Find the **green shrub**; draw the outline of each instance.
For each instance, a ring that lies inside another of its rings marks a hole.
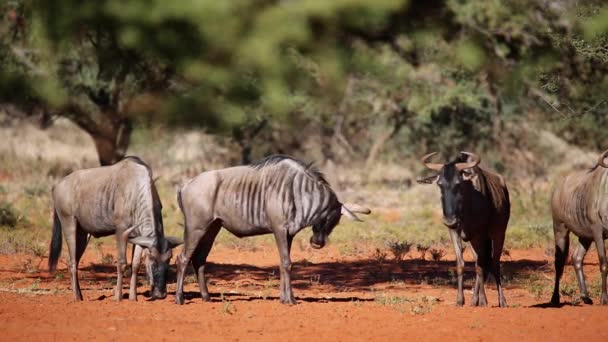
[[[19,219],[19,215],[16,209],[12,207],[11,203],[0,203],[0,226],[6,226],[12,228],[16,226]]]

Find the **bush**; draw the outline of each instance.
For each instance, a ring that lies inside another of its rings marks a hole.
[[[395,260],[398,261],[402,261],[406,254],[410,251],[412,244],[406,241],[402,242],[397,241],[393,241],[388,244],[388,246],[393,255]]]
[[[18,212],[14,209],[10,203],[2,203],[0,206],[0,226],[6,226],[11,228],[15,227],[18,221],[19,217]]]

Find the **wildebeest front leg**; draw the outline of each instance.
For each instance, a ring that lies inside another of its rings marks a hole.
[[[456,258],[456,269],[458,284],[457,305],[460,306],[464,305],[463,282],[464,265],[462,244],[462,240],[460,236],[457,231],[453,229],[449,229],[450,237],[454,247]]]
[[[572,258],[579,287],[582,301],[586,304],[592,304],[593,302],[589,296],[586,285],[585,277],[583,271],[583,261],[586,254],[591,244],[592,240],[583,238],[579,238],[579,243],[577,247],[572,256]]]
[[[279,252],[281,262],[280,263],[280,302],[286,304],[296,304],[296,301],[292,291],[291,282],[291,269],[292,267],[290,257],[290,253],[293,237],[289,234],[287,229],[282,230],[275,230],[275,238]]]
[[[560,281],[568,254],[569,248],[569,232],[563,223],[557,222],[555,220],[553,224],[554,228],[555,250],[555,278],[554,289],[553,294],[551,300],[551,304],[555,305],[559,305],[560,299],[559,289]]]
[[[131,227],[125,230],[117,229],[116,240],[118,253],[117,268],[117,282],[115,290],[115,301],[122,301],[122,293],[123,277],[126,267],[127,263],[126,256],[127,243],[129,234],[135,227]]]
[[[129,294],[129,300],[133,301],[137,301],[137,276],[138,272],[141,262],[143,251],[143,247],[136,245],[133,245],[132,262],[131,273],[131,278]]]
[[[608,269],[608,263],[606,257],[606,251],[603,236],[603,227],[600,225],[595,225],[591,227],[593,234],[596,247],[598,255],[601,274],[601,295],[600,304],[604,305],[608,305],[607,281]]]
[[[475,266],[476,274],[476,281],[474,286],[472,302],[471,305],[474,306],[487,306],[487,300],[485,292],[485,288],[484,283],[485,277],[488,271],[488,247],[486,241],[477,241],[473,240],[475,241],[471,241],[472,249],[476,262]]]

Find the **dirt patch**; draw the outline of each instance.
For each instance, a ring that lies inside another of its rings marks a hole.
[[[342,258],[336,249],[313,251],[306,248],[294,251],[294,291],[300,305],[286,306],[278,303],[278,257],[271,245],[254,251],[240,251],[229,248],[218,248],[212,251],[208,270],[212,299],[210,303],[202,303],[192,273],[187,277],[186,304],[180,307],[174,304],[174,278],[169,286],[169,297],[161,301],[147,301],[147,285],[138,287],[139,301],[116,303],[112,297],[112,288],[115,277],[115,266],[96,264],[96,253],[86,252],[79,271],[85,302],[73,303],[68,276],[64,263],[56,275],[36,271],[38,262],[42,268],[47,261],[25,255],[0,255],[0,318],[4,340],[54,340],[115,339],[148,340],[152,337],[167,340],[193,339],[247,341],[255,339],[291,341],[296,340],[310,341],[329,340],[335,341],[407,339],[496,340],[568,340],[574,338],[592,341],[608,339],[608,332],[604,328],[606,308],[596,305],[580,305],[572,298],[564,297],[565,306],[558,308],[543,308],[541,304],[549,300],[553,276],[552,267],[543,250],[510,251],[510,256],[504,258],[506,296],[510,307],[505,309],[496,308],[497,300],[495,286],[487,286],[486,290],[491,306],[487,308],[455,307],[456,292],[453,276],[453,261],[429,261],[417,259],[415,254],[409,255],[400,263],[389,260],[375,260],[372,255]],[[586,272],[590,282],[597,281],[598,268],[594,254],[587,258]],[[467,264],[465,300],[470,301],[473,281],[472,265]],[[570,266],[566,271],[565,280],[572,281],[573,271]],[[540,290],[526,286],[531,278]]]

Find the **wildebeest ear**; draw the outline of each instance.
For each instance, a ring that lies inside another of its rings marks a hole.
[[[341,210],[341,214],[346,216],[355,221],[362,222],[364,221],[359,218],[351,211],[345,206],[343,205]]]
[[[129,241],[133,244],[149,249],[153,247],[155,242],[155,239],[151,237],[147,237],[137,236],[139,237],[130,238]]]
[[[415,181],[420,184],[431,184],[435,182],[438,178],[439,177],[438,175],[434,175],[429,177],[423,178],[419,178]]]
[[[178,237],[166,236],[165,238],[168,243],[168,244],[171,249],[176,247],[184,243],[184,240]]]

